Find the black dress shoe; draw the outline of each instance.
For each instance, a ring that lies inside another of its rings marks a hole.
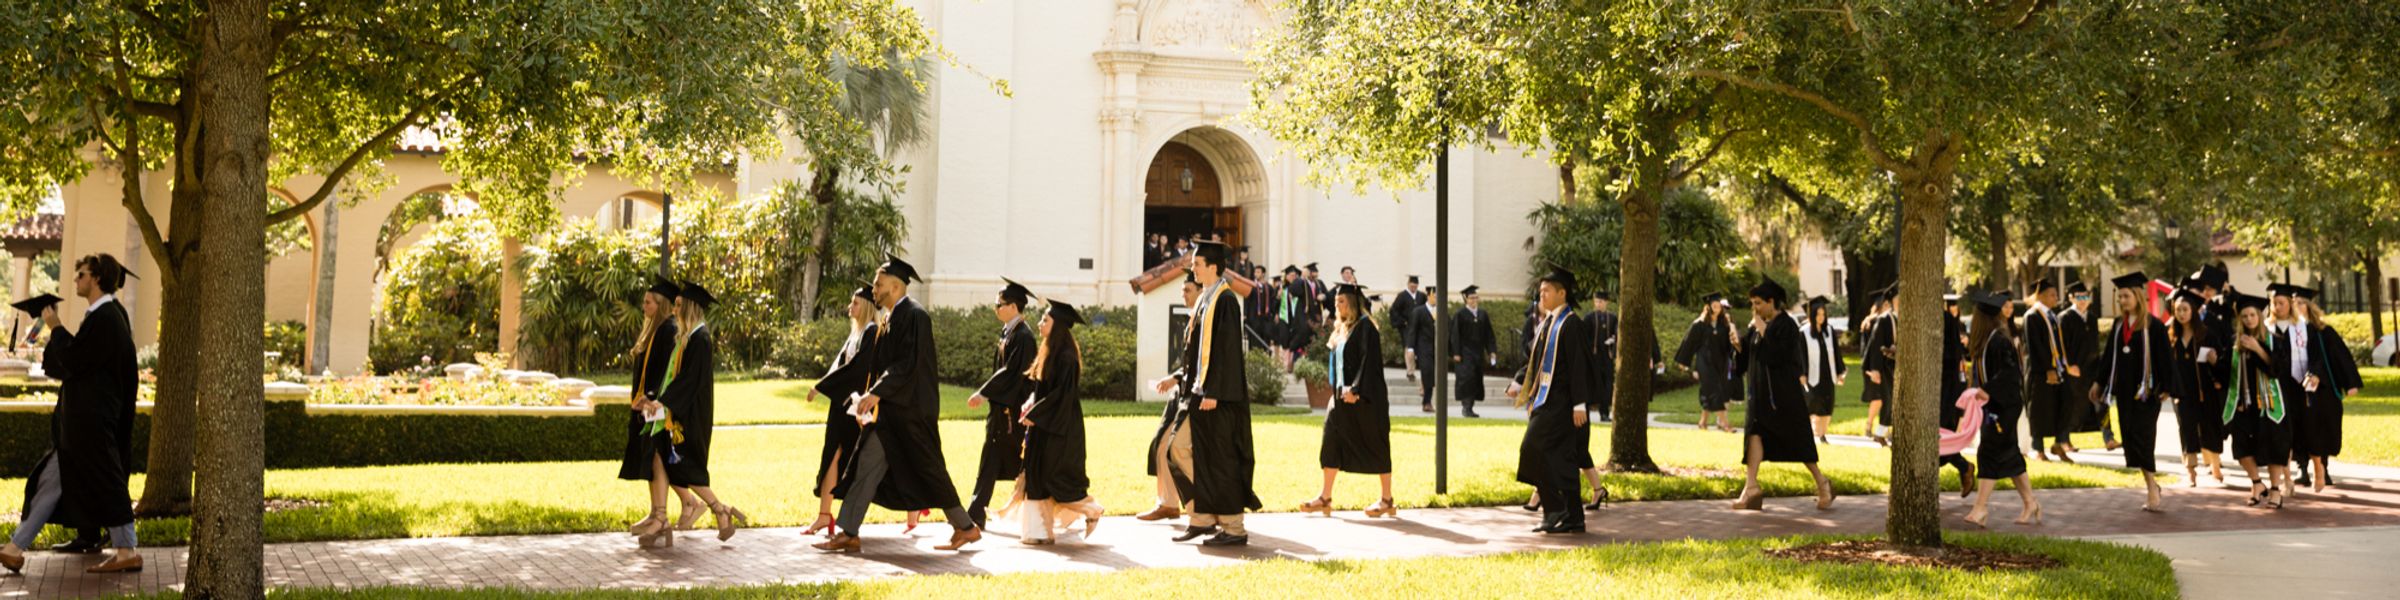
[[[1245,535],[1236,535],[1221,533],[1202,542],[1204,546],[1216,547],[1227,546],[1246,546],[1249,538]]]
[[[1479,415],[1470,409],[1462,411],[1462,416],[1469,418],[1479,418]]]
[[[1174,542],[1186,542],[1207,535],[1216,534],[1220,532],[1219,528],[1214,526],[1208,526],[1204,527],[1188,527],[1185,532],[1173,538]]]
[[[1578,534],[1585,533],[1587,529],[1585,525],[1579,524],[1574,525],[1556,526],[1543,529],[1540,533],[1549,534]]]

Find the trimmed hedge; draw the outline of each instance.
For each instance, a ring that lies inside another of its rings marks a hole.
[[[614,459],[622,455],[629,407],[621,404],[599,404],[590,416],[398,415],[308,415],[302,402],[277,401],[264,403],[265,467],[275,469],[370,466],[402,464],[579,461]],[[24,477],[49,447],[49,412],[0,412],[0,436],[21,442],[0,445],[0,477]],[[137,413],[133,429],[131,464],[136,472],[145,470],[150,416]]]
[[[1089,399],[1132,399],[1137,391],[1135,318],[1132,309],[1101,308],[1086,314],[1096,323],[1079,327],[1076,332],[1083,354],[1082,396]],[[943,383],[977,388],[993,373],[999,324],[988,310],[941,307],[927,309],[933,321],[938,357],[937,379]],[[823,374],[849,334],[847,318],[817,320],[805,326],[786,328],[775,343],[774,359],[790,377],[813,378]],[[1028,324],[1038,323],[1042,315],[1036,310],[1027,315]]]

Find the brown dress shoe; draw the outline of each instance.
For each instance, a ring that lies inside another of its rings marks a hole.
[[[101,574],[106,573],[133,572],[140,572],[143,568],[143,560],[140,554],[134,550],[129,548],[114,549],[107,559],[100,563],[86,569],[87,573]]]
[[[847,534],[837,534],[827,541],[811,545],[811,547],[824,552],[857,553],[861,551],[862,545],[860,538]]]
[[[21,571],[26,561],[25,556],[22,551],[14,552],[9,552],[5,549],[0,549],[0,568],[5,568],[12,573],[17,573]]]
[[[1137,516],[1137,519],[1143,521],[1155,521],[1179,518],[1182,516],[1180,509],[1174,506],[1160,505],[1150,511]]]
[[[948,544],[936,546],[935,550],[954,551],[964,548],[967,544],[982,540],[983,535],[980,528],[971,528],[954,533]]]

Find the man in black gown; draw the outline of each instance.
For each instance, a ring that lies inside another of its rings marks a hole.
[[[986,438],[981,450],[979,466],[971,498],[966,507],[970,516],[980,528],[987,522],[986,510],[992,500],[996,482],[1016,479],[1022,470],[1021,460],[1024,431],[1020,423],[1020,408],[1035,389],[1028,376],[1038,348],[1034,335],[1023,319],[1023,309],[1033,296],[1028,289],[1014,281],[1003,278],[1005,286],[998,292],[993,311],[1002,326],[995,360],[995,371],[968,400],[969,408],[989,407],[986,423]]]
[[[24,513],[14,536],[0,548],[0,566],[14,573],[24,567],[24,553],[47,522],[74,529],[105,528],[113,551],[103,562],[85,569],[87,573],[135,572],[142,569],[129,490],[130,458],[128,452],[138,390],[135,351],[125,305],[114,296],[128,274],[114,256],[94,253],[75,262],[74,291],[89,303],[78,332],[67,331],[59,317],[56,297],[45,294],[34,304],[51,335],[41,363],[47,375],[61,382],[52,419],[51,449],[37,464],[25,487]]]
[[[2044,450],[2063,459],[2073,446],[2068,440],[2083,400],[2074,396],[2069,388],[2070,353],[2065,343],[2066,331],[2057,308],[2059,304],[2058,286],[2051,279],[2044,279],[2034,284],[2033,305],[2025,317],[2025,335],[2023,339],[2025,383],[2023,403],[2030,426],[2031,451],[2041,454]],[[2044,446],[2045,438],[2053,442]]]
[[[1575,275],[1554,265],[1539,281],[1536,325],[1527,364],[1508,390],[1517,405],[1528,409],[1529,421],[1520,449],[1516,480],[1534,487],[1544,518],[1534,532],[1549,534],[1582,533],[1586,528],[1578,484],[1579,462],[1587,450],[1581,442],[1588,440],[1588,407],[1595,382],[1589,369],[1590,325],[1574,311]]]
[[[1249,328],[1246,337],[1255,349],[1273,352],[1280,344],[1275,323],[1275,286],[1264,266],[1253,266],[1249,272],[1253,285],[1244,302],[1245,325]]]
[[[982,530],[961,504],[946,469],[939,432],[938,361],[930,317],[907,293],[907,285],[919,278],[913,266],[889,254],[877,271],[874,288],[877,304],[885,311],[870,368],[876,382],[858,402],[859,412],[875,416],[862,438],[849,489],[836,523],[840,531],[832,540],[814,546],[823,550],[858,551],[857,533],[870,503],[901,512],[939,508],[954,531],[948,543],[935,548],[954,551],[982,538]]]
[[[1473,406],[1485,398],[1482,374],[1484,367],[1496,364],[1496,345],[1489,315],[1480,309],[1478,286],[1470,285],[1460,290],[1464,306],[1452,316],[1451,356],[1454,372],[1454,397],[1460,401],[1463,416],[1470,418],[1479,417]]]
[[[1425,358],[1417,364],[1418,384],[1420,388],[1421,412],[1429,413],[1433,411],[1433,389],[1437,383],[1436,370],[1442,368],[1436,354],[1434,321],[1440,316],[1434,314],[1441,295],[1441,289],[1428,287],[1428,301],[1415,312],[1411,320],[1425,324],[1414,328],[1406,339],[1409,352]]]
[[[1240,314],[1239,299],[1223,278],[1224,245],[1203,241],[1197,251],[1192,273],[1203,288],[1191,319],[1180,361],[1186,368],[1154,383],[1155,390],[1172,393],[1188,413],[1169,438],[1171,465],[1182,496],[1191,501],[1192,511],[1186,531],[1174,539],[1179,542],[1214,535],[1202,543],[1209,546],[1242,546],[1248,542],[1243,513],[1262,507],[1253,489],[1254,456],[1244,361],[1238,328]]]
[[[1389,321],[1399,340],[1412,340],[1413,328],[1418,325],[1414,320],[1421,308],[1429,303],[1427,296],[1419,289],[1419,277],[1415,275],[1407,276],[1406,289],[1396,295],[1389,308]],[[1404,348],[1404,365],[1407,377],[1413,380],[1417,378],[1417,358],[1414,347]]]

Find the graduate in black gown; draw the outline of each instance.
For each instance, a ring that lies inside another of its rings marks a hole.
[[[2164,386],[2164,394],[2174,411],[2183,464],[2187,473],[2187,486],[2199,487],[2199,467],[2208,466],[2221,486],[2224,480],[2219,460],[2225,436],[2222,419],[2223,395],[2216,392],[2225,376],[2221,367],[2225,356],[2212,344],[2218,334],[2196,316],[2205,301],[2199,294],[2181,290],[2171,298],[2172,319],[2168,326],[2169,340],[2174,361],[2171,381]]]
[[[1180,542],[1208,536],[1205,546],[1240,546],[1248,543],[1243,514],[1262,506],[1254,491],[1255,447],[1252,439],[1244,357],[1238,336],[1239,300],[1223,276],[1224,245],[1203,241],[1195,255],[1192,274],[1203,287],[1185,338],[1190,341],[1177,363],[1186,367],[1152,384],[1155,390],[1172,393],[1188,413],[1168,438],[1169,453],[1181,494],[1193,505],[1186,530],[1174,539]]]
[[[1033,297],[1029,290],[1016,282],[1003,278],[1005,285],[996,295],[993,313],[1001,325],[994,360],[994,372],[968,400],[969,408],[988,408],[985,424],[985,437],[971,499],[966,504],[969,515],[979,527],[987,523],[987,508],[991,502],[997,481],[1014,481],[1022,471],[1023,436],[1021,408],[1034,391],[1033,382],[1025,375],[1033,366],[1038,347],[1035,337],[1023,319],[1024,307]]]
[[[1473,407],[1485,399],[1483,371],[1488,366],[1496,366],[1496,340],[1489,315],[1480,306],[1479,286],[1469,285],[1461,290],[1462,307],[1453,314],[1450,343],[1453,374],[1453,396],[1461,403],[1462,415],[1469,418],[1479,418]]]
[[[1530,415],[1520,451],[1516,480],[1534,487],[1543,517],[1535,532],[1549,534],[1582,533],[1586,528],[1577,479],[1579,460],[1587,450],[1589,414],[1586,408],[1596,383],[1589,368],[1590,325],[1575,310],[1575,276],[1556,265],[1538,281],[1537,315],[1527,363],[1510,387],[1509,393]]]
[[[1702,410],[1699,426],[1705,430],[1713,417],[1721,430],[1732,432],[1726,404],[1732,399],[1733,389],[1737,384],[1734,373],[1734,364],[1738,341],[1728,307],[1722,300],[1722,295],[1713,293],[1702,298],[1701,313],[1691,325],[1674,357],[1677,363],[1694,372],[1698,380],[1698,401]]]
[[[1185,502],[1173,477],[1170,462],[1168,436],[1176,430],[1185,414],[1183,403],[1170,398],[1164,405],[1160,424],[1148,446],[1145,455],[1146,474],[1155,478],[1156,503],[1151,510],[1136,516],[1137,520],[1150,521],[1180,518],[1184,512]],[[1187,309],[1196,309],[1202,287],[1188,272],[1182,286],[1182,302]],[[1172,345],[1169,350],[1170,371],[1178,372],[1188,369],[1181,361],[1186,357],[1185,349],[1193,342],[1190,336],[1180,338],[1180,345]],[[1262,278],[1256,288],[1271,290],[1275,287]]]
[[[2269,299],[2233,293],[2231,302],[2238,310],[2238,331],[2234,332],[2232,349],[2228,358],[2228,390],[2221,417],[2231,437],[2230,450],[2252,483],[2247,505],[2258,506],[2263,502],[2280,509],[2293,487],[2290,465],[2292,434],[2291,404],[2281,384],[2290,357],[2285,341],[2266,325]],[[2279,283],[2269,289],[2276,294],[2287,293]],[[2263,479],[2258,472],[2263,464],[2269,476]]]
[[[1807,303],[1806,320],[1802,327],[1807,349],[1806,376],[1808,380],[1805,393],[1812,429],[1819,443],[1825,443],[1836,399],[1835,392],[1845,379],[1847,371],[1837,338],[1838,332],[1831,327],[1829,311],[1830,299],[1819,295]]]
[[[1249,274],[1253,283],[1250,291],[1244,300],[1245,323],[1249,329],[1247,337],[1253,348],[1266,351],[1272,354],[1280,348],[1281,339],[1275,316],[1275,288],[1264,266],[1253,266]]]
[[[1862,374],[1867,378],[1862,387],[1861,400],[1868,405],[1867,425],[1864,435],[1880,445],[1888,443],[1884,432],[1891,423],[1889,400],[1892,399],[1897,367],[1892,299],[1896,290],[1888,288],[1873,292],[1870,296],[1871,307],[1863,328],[1861,352]],[[1962,487],[1971,487],[1962,478]]]
[[[1387,324],[1401,341],[1412,340],[1418,326],[1431,326],[1431,323],[1418,323],[1415,318],[1430,301],[1424,290],[1420,288],[1420,278],[1416,275],[1408,275],[1405,289],[1397,294],[1388,308],[1389,314]],[[1417,379],[1418,357],[1413,348],[1407,348],[1404,343],[1404,366],[1408,376],[1412,381]]]
[[[1414,313],[1412,321],[1422,325],[1413,327],[1405,339],[1407,351],[1422,358],[1416,363],[1417,382],[1420,394],[1420,411],[1426,413],[1433,413],[1433,390],[1437,383],[1436,370],[1443,368],[1435,345],[1436,321],[1440,316],[1435,313],[1442,291],[1438,287],[1425,287],[1427,299]],[[1455,336],[1457,332],[1453,331],[1449,334]]]
[[[2025,404],[2023,396],[2026,375],[2020,362],[2018,345],[2009,331],[2008,319],[2003,310],[2010,301],[2009,294],[2005,291],[1977,295],[1976,311],[1968,342],[1971,354],[1970,388],[1982,390],[1987,397],[1981,417],[1977,460],[1980,464],[1974,506],[1964,520],[1981,527],[1985,525],[1991,494],[1998,480],[2011,480],[2023,504],[2016,524],[2039,524],[2042,509],[2034,497],[2023,450],[2018,444],[2019,425]],[[1945,401],[1954,404],[1956,399]]]
[[[2068,389],[2072,397],[2080,400],[2062,419],[2070,432],[2100,431],[2105,414],[2098,411],[2107,405],[2089,402],[2092,380],[2083,370],[2093,360],[2099,345],[2097,320],[2091,311],[2094,296],[2086,283],[2078,281],[2067,285],[2065,289],[2069,307],[2059,313],[2059,324],[2068,359]],[[2114,445],[2113,433],[2105,442]]]
[[[827,371],[809,391],[804,403],[821,396],[827,399],[827,412],[814,493],[819,500],[818,517],[804,533],[813,534],[832,531],[835,521],[835,499],[843,494],[842,484],[856,455],[862,427],[851,414],[855,397],[865,392],[872,383],[868,363],[879,331],[874,321],[876,309],[871,288],[861,287],[853,291],[848,309],[850,333]]]
[[[1735,509],[1760,510],[1764,492],[1757,475],[1763,462],[1800,462],[1806,466],[1816,483],[1818,510],[1829,510],[1834,500],[1833,487],[1817,466],[1818,453],[1812,439],[1804,390],[1806,364],[1805,341],[1799,321],[1787,311],[1788,296],[1784,288],[1770,278],[1765,278],[1748,292],[1752,319],[1737,350],[1736,376],[1745,376],[1751,390],[1743,436],[1744,441],[1745,485],[1741,498],[1734,503]]]
[[[1332,515],[1332,490],[1337,473],[1346,472],[1378,476],[1382,498],[1364,511],[1369,518],[1396,515],[1391,489],[1390,411],[1388,393],[1382,373],[1381,334],[1372,317],[1362,287],[1344,284],[1336,286],[1336,316],[1329,334],[1328,377],[1337,401],[1330,405],[1324,423],[1319,458],[1323,479],[1319,497],[1301,504],[1301,511]]]
[[[1286,370],[1305,353],[1308,345],[1314,337],[1314,315],[1316,311],[1316,301],[1313,289],[1307,281],[1300,278],[1301,271],[1296,267],[1288,266],[1283,271],[1283,283],[1278,295],[1277,319],[1278,327],[1282,329],[1283,355]]]
[[[2068,368],[2070,364],[2064,325],[2057,310],[2059,306],[2059,287],[2053,280],[2043,279],[2034,285],[2032,308],[2025,314],[2024,363],[2025,370],[2024,403],[2033,449],[2047,449],[2050,454],[2064,457],[2073,445],[2067,439],[2073,429],[2073,421],[2086,400],[2071,394]]]
[[[2116,306],[2121,310],[2091,373],[2097,383],[2093,395],[2116,404],[2116,417],[2123,431],[2123,446],[2127,467],[2141,472],[2148,490],[2144,511],[2163,512],[2163,495],[2155,477],[2155,444],[2162,389],[2172,378],[2173,358],[2165,327],[2151,318],[2143,290],[2150,281],[2146,274],[2136,272],[2120,276],[2111,281],[2117,288]]]
[[[2288,351],[2291,358],[2287,366],[2289,374],[2284,381],[2285,396],[2292,399],[2301,414],[2294,429],[2293,458],[2303,462],[2303,473],[2314,472],[2312,491],[2321,494],[2332,482],[2327,467],[2328,458],[2341,454],[2343,442],[2343,403],[2345,398],[2360,393],[2362,381],[2353,356],[2338,331],[2326,324],[2324,315],[2314,301],[2317,291],[2294,285],[2292,298],[2293,310],[2303,319],[2299,325],[2287,328]]]
[[[900,511],[939,509],[954,532],[947,543],[935,547],[950,552],[982,539],[982,531],[961,504],[947,472],[939,433],[940,401],[937,378],[939,365],[930,316],[908,294],[908,285],[919,278],[913,266],[887,253],[886,261],[877,271],[873,292],[884,313],[868,368],[873,383],[858,402],[857,411],[866,415],[859,449],[837,521],[838,532],[832,539],[812,546],[823,551],[858,552],[862,545],[857,536],[869,505]]]
[[[1067,303],[1051,300],[1039,326],[1042,341],[1029,377],[1036,389],[1022,410],[1024,470],[1021,487],[1029,505],[1021,508],[1030,519],[1021,542],[1034,545],[1048,544],[1058,521],[1082,517],[1084,539],[1088,542],[1104,509],[1088,491],[1090,482],[1086,469],[1087,457],[1085,431],[1079,396],[1081,365],[1080,347],[1071,331],[1084,320],[1077,309]]]
[[[79,330],[71,332],[62,324],[56,296],[45,294],[17,307],[38,314],[51,335],[41,359],[45,374],[60,382],[51,420],[51,446],[26,481],[22,514],[13,537],[0,547],[0,567],[18,573],[26,563],[24,554],[47,523],[73,529],[106,528],[111,550],[104,562],[85,568],[86,573],[138,572],[143,568],[128,485],[131,466],[128,441],[135,416],[138,369],[126,306],[114,296],[128,275],[122,264],[109,254],[92,254],[75,261],[74,292],[88,302]]]
[[[664,409],[665,417],[652,439],[669,484],[688,489],[709,508],[720,541],[729,540],[749,519],[741,510],[721,501],[712,489],[708,466],[713,429],[714,389],[713,330],[706,319],[716,300],[710,292],[696,283],[681,283],[676,320],[688,327],[680,333],[656,400],[644,409]],[[673,532],[663,532],[643,543],[673,545]]]
[[[689,530],[706,511],[706,505],[687,488],[670,485],[641,411],[635,407],[643,402],[656,400],[667,371],[679,333],[673,314],[680,287],[663,279],[654,283],[642,296],[642,309],[645,323],[630,354],[636,375],[629,397],[627,446],[618,476],[624,480],[648,482],[651,511],[646,518],[628,527],[629,534],[655,542],[665,539],[658,534],[665,529]],[[679,518],[671,523],[665,519],[668,490],[673,490],[681,501],[682,510]]]

